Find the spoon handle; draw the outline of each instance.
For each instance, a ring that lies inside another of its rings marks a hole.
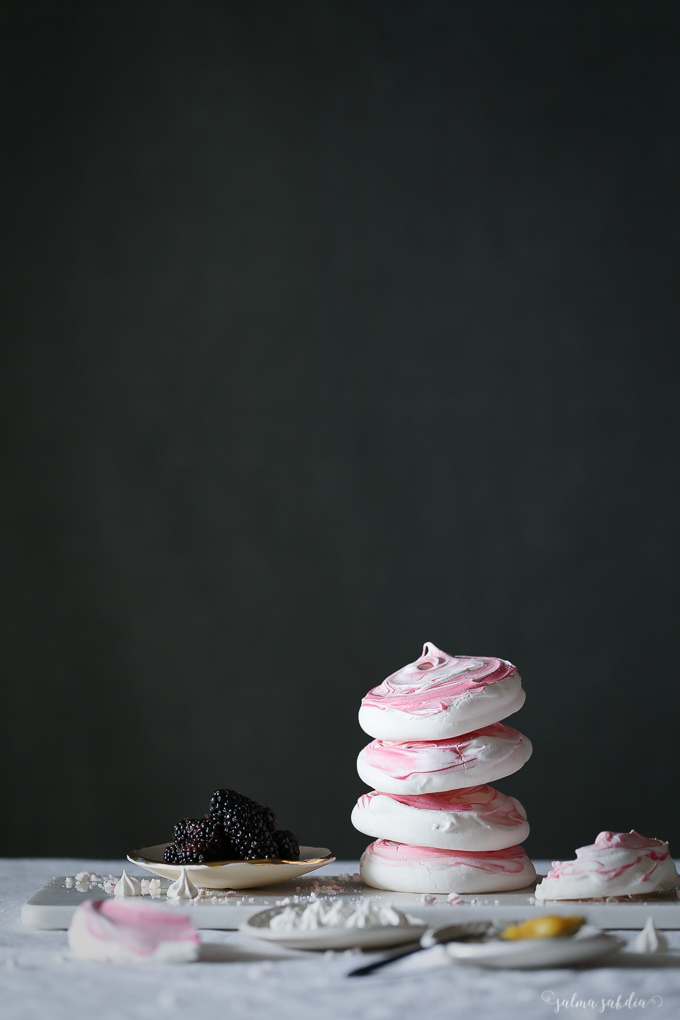
[[[403,947],[389,955],[350,971],[347,976],[350,977],[367,975],[391,963],[396,960],[420,951],[423,947],[418,943]]]

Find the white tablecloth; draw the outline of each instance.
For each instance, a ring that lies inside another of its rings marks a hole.
[[[680,1018],[680,933],[668,933],[671,952],[660,958],[624,955],[615,966],[529,972],[492,971],[449,965],[416,968],[417,956],[368,977],[347,979],[346,972],[368,958],[339,954],[311,954],[302,958],[266,958],[272,954],[234,932],[203,931],[203,959],[193,965],[127,968],[75,960],[69,956],[65,931],[33,932],[21,927],[20,905],[50,877],[83,871],[120,874],[124,862],[53,859],[27,860],[0,860],[0,1020],[120,1020],[124,1018],[213,1020],[240,1017],[265,1020],[329,1020],[350,1017],[357,1020],[398,1020],[402,1018],[498,1020],[546,1018],[555,1015],[589,1018],[618,1015]],[[327,870],[332,873],[357,871],[357,862],[337,862]],[[632,933],[620,933],[630,941]]]

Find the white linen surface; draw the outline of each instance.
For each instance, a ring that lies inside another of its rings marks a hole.
[[[432,950],[432,959],[406,959],[368,977],[348,979],[345,973],[371,957],[353,954],[296,954],[257,943],[234,932],[202,931],[202,960],[189,965],[128,968],[71,959],[65,931],[26,931],[20,921],[21,904],[51,877],[85,870],[103,874],[121,874],[124,862],[63,859],[0,859],[0,1020],[157,1020],[225,1020],[242,1017],[254,1020],[395,1020],[421,1018],[429,1020],[507,1020],[518,1016],[530,1020],[558,1015],[580,1018],[615,1016],[680,1017],[680,932],[668,932],[669,951],[662,956],[641,957],[626,953],[615,965],[577,969],[526,971],[492,971],[437,963],[437,950]],[[357,861],[339,861],[316,874],[358,871]],[[630,943],[637,933],[619,933]],[[125,863],[131,873],[144,874]]]

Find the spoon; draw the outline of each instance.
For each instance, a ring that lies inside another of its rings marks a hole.
[[[418,943],[406,946],[389,955],[350,971],[347,976],[363,976],[371,973],[403,957],[432,947],[437,944],[442,944],[455,941],[472,941],[480,939],[487,935],[493,926],[491,922],[471,922],[464,924],[450,925],[429,929],[423,934]]]

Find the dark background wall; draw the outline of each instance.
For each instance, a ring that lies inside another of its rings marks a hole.
[[[362,787],[353,764],[366,739],[355,721],[361,695],[433,641],[452,653],[495,654],[515,661],[526,681],[527,705],[513,721],[534,740],[535,756],[521,772],[497,785],[522,798],[534,826],[527,848],[538,856],[565,856],[606,827],[668,838],[680,855],[677,635],[678,516],[679,8],[674,2],[340,2],[22,2],[2,3],[2,405],[4,445],[1,515],[2,817],[0,851],[9,854],[116,854],[166,837],[175,818],[204,811],[212,788],[227,784],[271,804],[304,841],[356,855],[368,840],[351,830],[349,812]]]

